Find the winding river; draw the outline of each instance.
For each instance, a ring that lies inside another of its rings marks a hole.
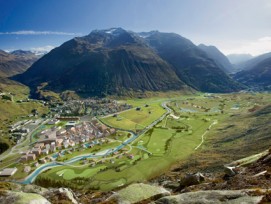
[[[25,184],[29,184],[33,182],[39,174],[48,169],[49,169],[70,164],[86,158],[96,158],[106,156],[109,154],[113,153],[118,151],[124,147],[128,144],[132,142],[147,131],[158,123],[165,118],[167,114],[171,113],[172,110],[168,107],[166,106],[166,102],[162,103],[162,107],[164,107],[166,111],[160,118],[156,120],[142,131],[141,133],[137,134],[133,133],[135,132],[124,130],[127,132],[131,133],[132,137],[128,139],[118,146],[114,148],[110,149],[104,150],[95,154],[95,156],[92,152],[91,154],[77,156],[71,159],[64,162],[57,162],[55,161],[48,163],[42,165],[36,169],[21,182],[19,183]]]

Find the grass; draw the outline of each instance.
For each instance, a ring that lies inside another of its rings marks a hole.
[[[265,127],[265,135],[268,135],[268,116],[264,115],[260,116],[252,116],[249,110],[253,107],[255,103],[262,107],[268,105],[271,98],[269,94],[250,95],[252,94],[230,94],[228,95],[214,95],[214,98],[207,98],[202,95],[191,98],[191,96],[175,99],[170,104],[174,111],[181,118],[173,118],[170,116],[162,121],[153,128],[135,140],[132,145],[132,151],[128,154],[132,154],[136,157],[132,160],[125,157],[119,159],[115,159],[115,163],[106,162],[91,168],[93,171],[88,170],[91,167],[83,167],[80,171],[76,168],[70,167],[58,167],[40,175],[39,178],[52,178],[59,181],[64,178],[58,177],[57,172],[68,169],[66,181],[71,182],[65,184],[78,188],[98,189],[105,191],[134,182],[147,180],[157,176],[167,171],[175,164],[183,161],[187,166],[182,166],[184,173],[195,167],[197,171],[208,166],[214,167],[221,164],[227,160],[226,154],[230,155],[234,158],[242,157],[249,152],[257,151],[268,146],[270,142],[265,144],[263,133],[252,132],[246,133],[246,130],[250,127]],[[166,99],[161,99],[143,100],[137,99],[133,101],[128,101],[135,106],[143,106],[142,113],[134,110],[121,113],[119,116],[123,117],[122,121],[118,121],[113,117],[103,118],[103,121],[113,126],[132,130],[135,129],[135,124],[145,126],[151,123],[154,118],[146,117],[147,108],[153,108],[154,112],[158,111],[156,117],[162,114],[164,110],[158,105]],[[180,107],[191,108],[191,106],[198,111],[193,113],[181,112]],[[127,139],[125,132],[120,132],[117,139],[123,141]],[[74,179],[79,175],[83,175],[85,180],[78,182]],[[202,135],[206,132],[203,144],[196,151],[195,149],[202,141]],[[237,155],[238,149],[240,152],[240,146],[246,146],[250,149],[242,149],[240,155]],[[94,170],[100,168],[100,165],[107,167],[102,171]],[[154,154],[149,155],[146,151],[139,149],[138,146]],[[214,125],[209,129],[213,121],[218,121],[218,124]],[[237,103],[240,109],[232,109]],[[224,113],[213,111],[213,110],[218,109]],[[150,107],[144,107],[146,103]],[[241,135],[245,133],[246,137]],[[74,178],[69,181],[68,178]],[[201,106],[200,108],[194,106]]]
[[[133,101],[127,101],[127,103],[131,104],[135,107],[140,107],[140,110],[136,110],[135,108],[121,113],[116,117],[111,116],[102,118],[101,119],[103,122],[109,125],[117,128],[121,128],[134,131],[139,129],[143,129],[149,125],[154,121],[163,115],[166,111],[162,108],[160,104],[162,100],[150,100],[148,104],[147,102],[149,101],[143,100],[137,100]],[[145,107],[146,103],[148,107]]]

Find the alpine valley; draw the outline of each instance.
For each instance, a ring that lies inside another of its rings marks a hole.
[[[29,51],[18,50],[10,52],[0,51],[0,203],[40,204],[93,203],[111,204],[116,203],[196,204],[223,203],[227,204],[244,203],[258,204],[271,202],[270,194],[271,160],[271,104],[271,54],[267,53],[254,57],[247,54],[237,54],[226,56],[216,46],[203,44],[197,45],[178,34],[155,31],[145,32],[135,32],[119,28],[111,28],[102,30],[93,30],[89,35],[73,38],[43,55],[37,55]],[[9,35],[31,35],[32,40],[49,35],[54,37],[75,35],[71,33],[46,31],[21,31],[19,32],[0,32],[0,36]]]

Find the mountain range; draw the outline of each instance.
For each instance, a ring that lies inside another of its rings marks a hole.
[[[253,66],[249,66],[249,69],[246,69],[235,74],[234,78],[240,82],[244,84],[257,90],[271,90],[271,56],[267,58],[262,60],[257,63],[253,64]]]
[[[42,84],[43,89],[59,92],[70,90],[89,96],[100,96],[116,94],[124,95],[130,92],[181,90],[191,87],[196,90],[207,92],[228,92],[241,90],[242,86],[227,75],[219,65],[202,50],[195,45],[189,40],[179,35],[172,33],[161,33],[156,31],[141,33],[136,33],[119,28],[114,28],[103,30],[94,30],[87,36],[75,38],[54,49],[36,62],[25,72],[19,75],[14,78],[34,89]]]
[[[222,68],[224,72],[229,73],[231,73],[234,69],[233,65],[231,63],[227,57],[214,46],[207,46],[203,44],[201,44],[197,46],[205,52],[206,52],[209,57],[215,61],[217,65]]]
[[[27,51],[17,50],[10,53],[0,50],[0,77],[9,77],[22,73],[28,69],[39,57],[40,56],[37,56],[33,53],[29,51]]]

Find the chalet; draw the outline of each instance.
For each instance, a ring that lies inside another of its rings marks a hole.
[[[22,155],[26,155],[30,153],[30,151],[28,150],[25,151],[20,154]]]
[[[50,144],[46,144],[45,147],[45,149],[50,150],[51,145]]]
[[[14,175],[17,171],[17,170],[16,166],[15,168],[7,168],[3,169],[1,173],[0,174],[1,177],[6,177]]]
[[[44,147],[44,143],[36,143],[34,146],[34,148],[40,148],[40,149]]]
[[[41,149],[39,148],[34,148],[32,151],[32,153],[36,155],[37,156],[41,155]]]
[[[43,155],[48,155],[49,153],[49,149],[43,149],[42,152]]]
[[[27,162],[27,155],[23,155],[20,160],[22,162]]]

